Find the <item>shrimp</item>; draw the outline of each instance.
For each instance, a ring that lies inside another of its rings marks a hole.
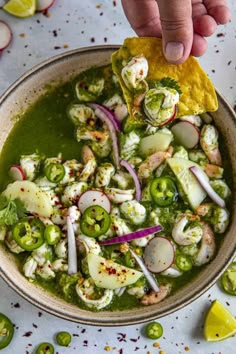
[[[80,285],[79,282],[76,286],[76,290],[77,294],[84,302],[88,307],[92,308],[101,309],[107,306],[112,301],[113,295],[113,290],[107,289],[105,289],[104,293],[100,298],[96,299],[95,294],[95,286],[93,281],[92,278],[91,278],[84,280]]]
[[[131,89],[138,89],[140,85],[140,84],[146,77],[148,73],[148,62],[146,58],[142,55],[131,58],[133,59],[128,62],[128,64],[124,66],[121,72],[121,75],[124,82],[127,87]]]
[[[105,192],[109,198],[113,203],[118,204],[128,201],[130,201],[134,199],[134,191],[133,189],[121,190],[123,189],[113,188],[107,188],[106,187]]]
[[[141,302],[144,305],[149,305],[156,304],[160,302],[165,298],[167,297],[170,292],[171,288],[172,287],[168,284],[166,285],[161,285],[158,292],[152,291],[151,291],[147,294],[146,294],[142,297]]]
[[[79,180],[82,182],[87,182],[89,178],[93,176],[95,172],[97,164],[93,152],[87,145],[83,147],[82,153],[82,157],[85,164],[85,165],[80,175]]]
[[[196,209],[196,211],[197,215],[205,217],[206,220],[212,225],[214,232],[221,234],[224,233],[229,223],[229,212],[227,209],[219,207],[213,203],[205,203],[201,205]]]
[[[163,163],[166,159],[171,157],[171,152],[167,151],[166,152],[160,151],[158,151],[148,157],[145,161],[140,164],[138,171],[138,175],[140,179],[149,178],[153,171]]]
[[[204,168],[204,172],[206,173],[209,178],[221,179],[223,176],[223,172],[224,172],[223,168],[217,165],[211,164],[205,164]]]
[[[200,144],[203,150],[211,163],[220,166],[222,165],[222,160],[218,145],[218,132],[214,126],[209,124],[205,124],[207,125],[204,125],[201,131],[200,140]]]
[[[196,255],[194,261],[194,265],[196,266],[200,266],[205,264],[209,262],[215,253],[216,251],[216,246],[214,234],[211,228],[208,224],[204,223],[203,224],[203,235],[201,241],[199,250]]]
[[[195,219],[199,218],[193,217],[185,214],[179,219],[178,219],[174,226],[172,230],[172,236],[175,242],[179,245],[185,246],[194,244],[199,242],[201,239],[203,235],[203,228],[200,222],[196,223]],[[195,221],[193,225],[191,227],[191,223],[186,229],[186,227],[191,221]]]

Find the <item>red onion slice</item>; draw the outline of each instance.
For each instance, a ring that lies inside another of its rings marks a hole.
[[[77,253],[75,236],[73,228],[70,217],[68,215],[66,219],[67,224],[67,228],[68,246],[68,274],[73,274],[77,273]]]
[[[141,189],[141,185],[139,179],[135,170],[126,160],[121,160],[120,163],[120,165],[126,168],[126,169],[129,173],[133,179],[135,185],[136,193],[135,199],[138,201],[140,201],[142,197]]]
[[[111,121],[111,116],[107,114],[108,109],[106,107],[106,109],[102,106],[95,103],[89,103],[88,105],[95,110],[95,114],[102,122],[106,124],[109,130],[110,136],[112,140],[113,150],[114,161],[117,168],[121,167],[120,166],[119,149],[118,142],[116,134],[117,129],[117,125],[114,125],[114,121]]]
[[[129,249],[132,255],[133,256],[140,267],[144,275],[152,289],[156,292],[159,292],[159,287],[155,278],[154,277],[146,267],[141,257],[140,257],[131,249]]]
[[[124,235],[112,238],[113,239],[110,239],[99,242],[100,245],[108,245],[121,243],[125,242],[129,242],[136,239],[140,238],[162,231],[163,229],[161,225],[157,225],[155,226],[149,227],[145,229],[140,230]]]
[[[193,166],[189,168],[191,172],[192,172],[197,179],[200,184],[205,191],[212,200],[214,202],[219,206],[222,208],[225,208],[226,206],[225,202],[215,191],[210,184],[205,174],[201,169],[196,166]]]
[[[89,103],[89,106],[95,110],[97,109],[104,113],[111,122],[113,125],[116,131],[121,131],[121,124],[120,122],[115,115],[115,113],[105,106],[95,103]]]

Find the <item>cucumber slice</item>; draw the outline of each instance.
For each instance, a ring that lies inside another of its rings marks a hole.
[[[130,268],[126,267],[97,255],[92,253],[88,253],[87,258],[88,266],[90,275],[94,281],[96,286],[108,289],[116,289],[127,286],[136,282],[143,274],[143,273]]]
[[[173,138],[173,135],[160,132],[157,132],[152,135],[150,135],[141,139],[139,147],[139,151],[142,156],[147,156],[152,154],[158,151],[166,151],[168,148]]]
[[[53,209],[51,204],[50,199],[47,194],[42,191],[36,184],[30,181],[15,181],[7,186],[7,188],[3,191],[3,195],[10,199],[20,199],[24,205],[27,211],[33,214],[37,214],[43,217],[49,217],[53,214]]]
[[[198,166],[196,167],[201,168],[199,165],[189,160],[180,158],[170,158],[166,160],[171,169],[175,175],[183,190],[191,207],[194,209],[196,209],[206,197],[206,193],[189,168],[193,166]],[[207,180],[209,178],[206,176]]]

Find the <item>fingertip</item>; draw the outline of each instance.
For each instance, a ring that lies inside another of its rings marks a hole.
[[[194,34],[193,43],[191,52],[191,56],[192,55],[196,57],[199,57],[203,55],[207,50],[208,45],[206,39],[201,36],[198,34]]]
[[[198,34],[203,37],[207,37],[212,35],[216,30],[217,28],[217,24],[213,17],[208,15],[204,15],[202,16],[201,16],[194,18],[193,24],[194,28],[194,32]]]
[[[231,13],[228,7],[226,6],[215,6],[208,10],[209,15],[211,15],[215,20],[218,24],[226,24],[231,18]]]

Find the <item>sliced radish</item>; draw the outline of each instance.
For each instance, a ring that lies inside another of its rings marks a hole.
[[[171,129],[172,132],[181,145],[183,145],[185,148],[190,149],[194,148],[199,142],[200,137],[200,133],[197,127],[192,124],[191,122],[182,120],[174,125]]]
[[[171,242],[166,238],[159,236],[150,240],[146,247],[145,246],[144,255],[144,261],[146,265],[149,270],[150,271],[154,273],[159,273],[167,269],[173,264],[174,258],[174,248]]]
[[[202,170],[203,169],[196,167],[198,166],[193,166],[188,169],[194,174],[194,175],[198,181],[201,186],[212,200],[214,202],[219,206],[222,208],[225,208],[226,206],[225,202],[215,191],[210,184],[208,179],[206,175]]]
[[[0,20],[0,51],[4,50],[10,43],[12,39],[12,33],[10,27],[4,22]]]
[[[109,199],[105,193],[101,191],[97,190],[86,190],[80,197],[78,203],[79,210],[83,213],[87,208],[93,205],[98,205],[102,207],[109,213],[111,212],[111,203]]]
[[[26,176],[24,171],[23,170],[21,166],[17,165],[12,165],[9,170],[9,176],[15,181],[21,181],[26,180]]]
[[[169,124],[173,119],[174,121],[175,116],[176,118],[177,110],[177,105],[175,105],[174,108],[173,113],[171,117],[161,124],[160,123],[159,127],[164,127],[162,126]]]
[[[56,0],[37,0],[36,3],[36,11],[41,12],[43,12],[47,10],[52,6],[55,1]]]

